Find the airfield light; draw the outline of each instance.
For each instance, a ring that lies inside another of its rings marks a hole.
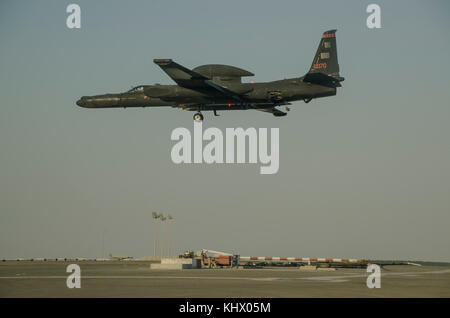
[[[168,255],[170,258],[171,254],[171,250],[172,238],[172,223],[173,217],[170,215],[168,215],[169,223],[169,236],[168,251]]]
[[[104,251],[104,229],[101,229],[102,243],[102,256],[103,260],[105,258]]]
[[[166,217],[165,217],[161,214],[160,213],[161,225],[161,259],[164,255],[164,230],[163,223],[166,219]]]
[[[159,217],[157,213],[156,212],[152,212],[152,217],[154,220],[154,251],[153,255],[155,259],[156,258],[157,244],[157,220]]]

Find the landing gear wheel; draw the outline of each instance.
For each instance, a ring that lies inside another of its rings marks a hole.
[[[204,118],[202,114],[200,113],[195,113],[193,117],[194,120],[198,122],[204,121],[203,120]]]

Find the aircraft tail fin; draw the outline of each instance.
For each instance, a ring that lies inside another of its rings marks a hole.
[[[308,73],[305,77],[306,81],[316,82],[319,84],[326,83],[331,84],[334,82],[333,86],[340,86],[340,85],[339,82],[345,80],[339,74],[339,67],[337,55],[336,34],[336,30],[330,30],[323,33],[321,40],[310,69]],[[339,85],[335,85],[337,81]]]

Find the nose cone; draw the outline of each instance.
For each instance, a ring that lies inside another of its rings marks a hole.
[[[104,94],[102,95],[88,96],[84,96],[79,99],[76,103],[78,106],[86,108],[104,108],[119,107],[120,101],[120,94]]]
[[[85,107],[87,106],[86,97],[84,96],[80,98],[76,103],[77,105],[81,107]]]

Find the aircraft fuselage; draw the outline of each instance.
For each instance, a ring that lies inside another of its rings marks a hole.
[[[308,100],[321,97],[332,96],[336,94],[336,88],[304,82],[301,77],[268,82],[254,83],[242,83],[223,86],[232,91],[245,91],[242,100],[238,101],[232,98],[219,95],[215,95],[197,90],[181,87],[177,85],[143,85],[141,90],[132,91],[116,94],[107,94],[91,96],[84,96],[77,101],[77,105],[87,108],[116,108],[139,107],[155,107],[168,106],[196,110],[209,110],[240,109],[253,108],[266,105],[271,107],[275,104],[283,104],[294,101],[301,100]]]
[[[323,33],[317,50],[310,68],[306,75],[299,77],[268,82],[254,83],[243,83],[241,77],[254,76],[253,73],[234,66],[218,64],[208,64],[199,66],[191,70],[177,63],[171,59],[154,59],[154,63],[158,65],[177,85],[141,85],[121,94],[110,94],[91,96],[84,96],[76,102],[79,106],[87,108],[153,107],[168,106],[195,111],[194,120],[203,120],[202,110],[214,111],[221,110],[254,109],[270,113],[277,117],[287,115],[276,107],[286,105],[293,101],[302,100],[308,102],[316,98],[336,95],[336,89],[344,79],[339,74],[339,67],[337,59],[336,38],[336,30],[330,30]]]

